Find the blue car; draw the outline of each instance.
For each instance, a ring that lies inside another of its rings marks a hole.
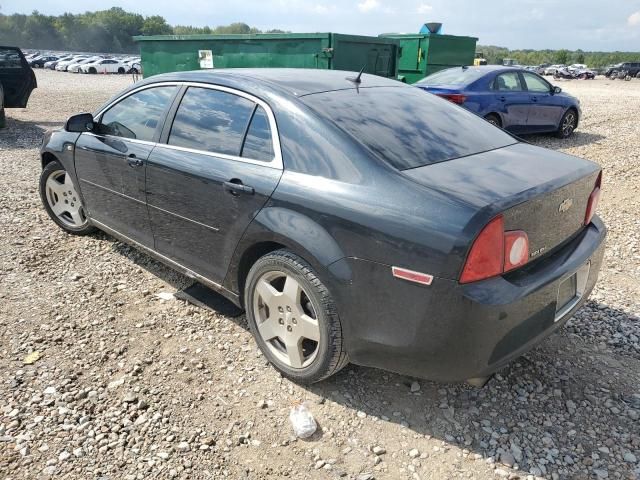
[[[560,87],[554,86],[536,73],[517,68],[498,66],[453,67],[437,72],[416,83],[415,86],[460,105],[482,117],[491,123],[515,134],[544,133],[554,133],[560,138],[568,138],[578,126],[581,113],[579,100],[562,91]]]

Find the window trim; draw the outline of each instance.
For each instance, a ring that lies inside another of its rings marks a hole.
[[[227,93],[234,94],[247,99],[264,108],[267,114],[271,131],[274,158],[270,162],[203,150],[169,145],[166,138],[163,142],[152,142],[134,139],[124,139],[131,142],[152,145],[157,147],[198,154],[256,165],[279,170],[284,170],[280,139],[275,116],[270,106],[260,98],[240,90],[225,86],[201,82],[183,81],[166,81],[147,84],[131,90],[100,109],[93,118],[101,118],[102,114],[115,105],[133,94],[146,89],[163,86],[196,87],[222,91]],[[164,133],[164,129],[173,125],[177,111],[172,111],[171,107],[179,96],[180,103],[186,89],[179,88],[170,104],[169,109],[165,116],[163,126],[160,131],[160,140]],[[86,132],[92,135],[98,136],[90,132]],[[101,135],[117,138],[110,135]]]

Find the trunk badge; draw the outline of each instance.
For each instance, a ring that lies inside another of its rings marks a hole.
[[[561,202],[558,208],[559,213],[563,213],[567,211],[572,207],[573,201],[571,198],[567,198]]]

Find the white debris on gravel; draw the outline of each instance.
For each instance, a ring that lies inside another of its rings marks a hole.
[[[588,304],[562,330],[502,371],[482,389],[420,381],[373,369],[349,367],[332,379],[306,388],[283,379],[259,354],[243,320],[230,319],[179,301],[159,301],[152,293],[178,290],[192,281],[102,233],[82,238],[65,234],[51,223],[41,206],[37,186],[40,167],[38,152],[44,130],[60,126],[69,114],[93,110],[132,81],[128,76],[88,76],[37,70],[38,86],[26,110],[8,110],[8,128],[0,131],[0,178],[7,187],[0,197],[0,470],[7,479],[58,478],[225,478],[392,479],[469,478],[631,479],[640,477],[640,288],[640,199],[638,192],[640,156],[640,81],[623,82],[607,80],[560,82],[562,88],[580,97],[585,116],[575,136],[566,142],[545,136],[529,138],[531,142],[594,160],[604,167],[603,196],[599,210],[610,230],[602,276]],[[294,438],[288,416],[293,401],[308,401],[319,429],[308,441]],[[42,355],[27,365],[22,359],[35,350]]]

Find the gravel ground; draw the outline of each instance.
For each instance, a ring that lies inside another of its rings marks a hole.
[[[567,142],[544,136],[529,138],[534,143],[591,159],[604,166],[604,191],[600,212],[610,229],[605,266],[591,299],[560,332],[505,369],[482,389],[419,380],[353,365],[323,383],[305,389],[284,379],[264,361],[246,328],[244,317],[231,318],[161,295],[189,285],[190,281],[133,249],[101,233],[87,237],[68,236],[52,224],[41,207],[36,187],[39,171],[38,149],[44,129],[59,127],[67,116],[80,110],[92,110],[131,81],[130,77],[77,75],[37,71],[39,87],[26,110],[8,110],[8,129],[0,131],[0,179],[5,189],[0,198],[0,400],[0,477],[9,479],[58,478],[88,479],[201,478],[419,479],[470,478],[635,479],[640,477],[640,278],[638,174],[640,159],[640,81],[578,81],[558,83],[583,101],[584,119],[576,135]],[[309,440],[295,440],[288,418],[290,405],[305,400],[321,427]]]

